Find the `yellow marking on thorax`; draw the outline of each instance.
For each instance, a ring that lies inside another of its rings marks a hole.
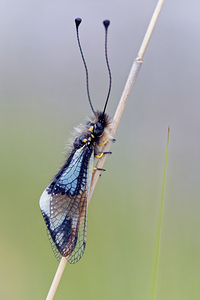
[[[91,132],[93,132],[93,126],[90,126],[90,128],[88,130]]]

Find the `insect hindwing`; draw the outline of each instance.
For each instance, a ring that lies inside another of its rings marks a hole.
[[[87,223],[87,199],[90,187],[92,173],[93,167],[94,151],[90,149],[85,145],[75,151],[74,149],[74,154],[70,156],[64,168],[58,174],[50,185],[44,191],[40,199],[40,208],[47,226],[48,234],[56,258],[59,259],[63,256],[67,257],[69,256],[68,260],[71,264],[77,262],[82,256],[84,252],[86,243]]]

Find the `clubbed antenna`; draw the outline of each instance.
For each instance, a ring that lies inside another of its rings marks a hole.
[[[107,40],[108,26],[110,25],[110,21],[109,20],[105,20],[104,19],[103,24],[105,28],[105,54],[106,64],[108,69],[109,77],[109,87],[107,96],[103,112],[104,115],[107,106],[111,90],[112,79],[111,72],[108,59],[107,46]]]
[[[86,79],[87,93],[90,106],[95,116],[96,114],[96,113],[93,107],[90,96],[89,87],[89,82],[88,71],[85,59],[83,53],[82,48],[80,43],[79,34],[79,29],[78,31],[79,26],[82,21],[82,19],[80,18],[76,18],[75,21],[76,27],[77,39],[79,48],[83,62],[85,69],[86,75]]]

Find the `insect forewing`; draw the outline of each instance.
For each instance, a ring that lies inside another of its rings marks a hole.
[[[62,171],[46,189],[43,193],[40,199],[40,207],[47,226],[49,238],[55,255],[58,259],[62,256],[69,257],[69,263],[76,263],[82,256],[84,252],[86,243],[87,223],[87,200],[89,191],[93,166],[94,153],[84,146],[75,151],[68,164]]]

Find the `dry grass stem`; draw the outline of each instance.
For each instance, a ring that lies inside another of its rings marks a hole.
[[[59,283],[65,268],[67,262],[67,258],[63,257],[62,258],[60,262],[55,275],[52,283],[47,296],[46,299],[47,300],[51,300],[53,299]]]
[[[120,100],[117,108],[112,122],[112,126],[111,135],[114,136],[120,121],[127,102],[129,96],[131,92],[135,82],[141,65],[143,60],[143,56],[156,23],[158,17],[162,7],[164,0],[159,0],[154,12],[146,33],[136,59],[134,61],[129,74],[127,81]],[[66,264],[67,260],[65,257],[62,257],[55,276],[51,286],[46,300],[50,300],[53,299],[60,280]],[[88,199],[88,204],[90,200],[99,177],[99,170],[93,173],[91,185],[90,192]],[[106,159],[106,154],[100,159],[98,161],[96,167],[98,168],[102,168]],[[102,151],[109,151],[112,142],[108,142],[104,147]]]
[[[151,36],[157,20],[161,10],[164,3],[164,0],[159,0],[153,14],[150,22],[145,35],[139,51],[138,53],[137,60],[139,60],[143,59],[143,56],[149,41]]]

